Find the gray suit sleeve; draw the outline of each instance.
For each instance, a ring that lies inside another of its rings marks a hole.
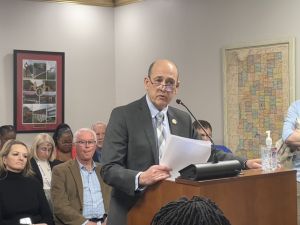
[[[101,161],[103,166],[102,165],[101,175],[103,179],[107,184],[124,192],[129,195],[135,195],[135,177],[139,171],[132,170],[126,168],[127,163],[128,143],[128,130],[125,117],[125,112],[119,109],[114,109],[111,114],[111,116],[107,127],[106,132],[102,153]]]

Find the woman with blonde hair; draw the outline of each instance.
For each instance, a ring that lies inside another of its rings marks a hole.
[[[51,212],[41,185],[33,176],[30,162],[31,154],[27,147],[23,142],[16,140],[8,140],[4,145],[0,153],[0,198],[1,202],[0,207],[0,225],[14,225],[27,223],[29,224],[54,225],[53,217]]]
[[[30,160],[32,168],[35,174],[35,177],[39,180],[42,185],[47,199],[49,203],[51,210],[52,208],[51,198],[50,194],[51,182],[52,172],[51,172],[53,167],[58,164],[62,162],[60,161],[55,159],[55,144],[51,136],[45,133],[39,133],[34,139],[31,147],[31,151],[34,157]]]

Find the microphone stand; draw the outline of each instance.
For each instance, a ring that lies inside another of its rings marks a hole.
[[[216,151],[218,150],[216,150],[214,142],[212,138],[207,132],[201,123],[200,123],[189,109],[180,99],[176,99],[176,103],[182,105],[189,113],[192,117],[197,123],[205,133],[211,142],[211,150],[213,154],[213,163],[218,163],[218,160],[216,156]]]

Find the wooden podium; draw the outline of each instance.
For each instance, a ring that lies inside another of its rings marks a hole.
[[[221,209],[230,221],[232,225],[297,225],[296,177],[296,171],[280,169],[274,172],[265,173],[260,170],[245,170],[241,175],[234,177],[201,181],[193,181],[178,179],[175,182],[166,180],[150,187],[143,196],[131,210],[128,214],[128,225],[149,225],[154,215],[162,206],[171,201],[179,198],[185,196],[189,198],[195,195],[207,197],[214,201]]]

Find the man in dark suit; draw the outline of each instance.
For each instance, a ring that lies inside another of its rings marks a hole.
[[[113,110],[106,130],[106,134],[102,151],[102,161],[103,165],[101,174],[105,182],[113,187],[111,198],[108,221],[108,225],[123,225],[127,224],[127,213],[148,186],[170,177],[170,168],[159,164],[160,150],[156,117],[159,112],[163,112],[163,135],[173,134],[184,137],[196,139],[198,134],[193,127],[190,116],[186,113],[170,106],[169,104],[177,92],[179,85],[177,66],[172,62],[168,60],[157,60],[150,65],[148,75],[144,79],[144,84],[147,94],[140,99],[125,106],[118,107]],[[226,154],[222,152],[218,152],[217,157],[221,160],[237,159],[231,154]],[[253,166],[248,161],[238,158],[243,166]]]

